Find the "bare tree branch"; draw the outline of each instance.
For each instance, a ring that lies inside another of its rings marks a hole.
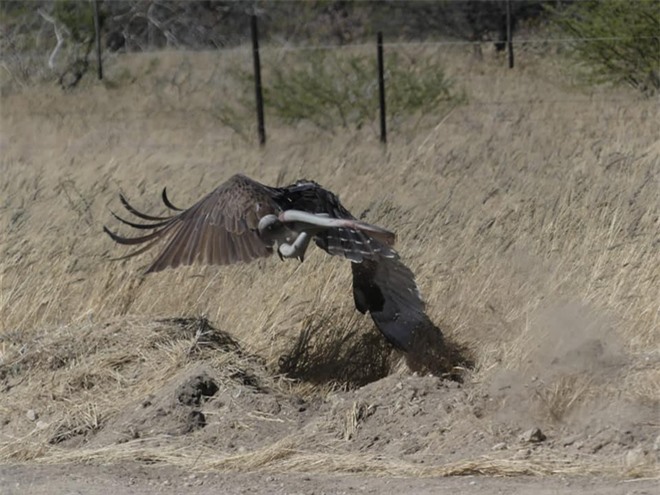
[[[57,43],[54,49],[51,53],[48,60],[48,67],[53,70],[55,69],[55,60],[64,42],[64,34],[70,35],[69,30],[62,24],[58,22],[51,16],[42,9],[38,9],[38,14],[45,20],[53,25],[55,33],[57,39]]]

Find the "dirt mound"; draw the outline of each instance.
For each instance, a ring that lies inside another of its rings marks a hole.
[[[268,374],[262,369],[248,369],[232,365],[214,368],[206,364],[200,364],[175,377],[145,397],[124,408],[122,412],[106,424],[100,432],[89,439],[89,447],[106,446],[142,438],[194,436],[194,441],[211,445],[226,453],[243,452],[270,444],[295,431],[306,408],[304,399],[286,395],[262,385],[262,379]]]
[[[575,464],[597,471],[610,469],[613,459],[626,464],[630,472],[646,472],[658,458],[653,419],[657,417],[657,404],[642,404],[610,398],[604,408],[605,395],[571,399],[576,403],[564,409],[561,417],[547,404],[551,387],[562,386],[578,394],[576,371],[582,379],[601,376],[604,368],[617,375],[628,365],[625,356],[601,339],[582,339],[575,345],[559,345],[543,360],[534,361],[536,375],[515,370],[495,374],[492,381],[475,382],[467,371],[462,382],[400,370],[356,388],[349,383],[333,387],[282,375],[281,371],[270,369],[260,357],[246,353],[230,334],[215,328],[205,318],[181,318],[152,321],[124,320],[103,325],[86,325],[51,335],[49,340],[27,350],[22,361],[2,368],[6,404],[0,429],[3,440],[2,454],[5,459],[20,460],[33,458],[70,459],[85,457],[111,459],[128,455],[151,462],[164,461],[188,465],[195,451],[201,467],[246,468],[280,466],[317,459],[319,471],[331,470],[394,469],[410,474],[435,473],[441,465],[460,472],[524,473],[566,469]],[[49,383],[30,383],[26,377],[48,369],[51,377]],[[144,354],[161,352],[161,358],[143,363]],[[71,334],[77,335],[76,346],[85,353],[72,354]],[[463,459],[483,459],[465,466]],[[132,334],[130,352],[125,346]],[[289,357],[301,347],[297,342]]]

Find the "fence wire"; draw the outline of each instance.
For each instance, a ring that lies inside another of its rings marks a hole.
[[[588,98],[549,99],[537,98],[522,99],[488,100],[468,99],[467,104],[473,107],[557,105],[582,105],[625,104],[638,100],[634,98]],[[512,40],[512,45],[553,44],[569,44],[585,42],[627,42],[639,40],[660,40],[660,32],[658,36],[645,36],[641,37],[619,36],[601,37],[525,38]],[[300,51],[333,50],[375,50],[375,42],[336,44],[290,45],[282,44],[271,43],[260,48],[261,51],[295,52]],[[423,47],[481,46],[492,45],[497,40],[434,40],[432,41],[395,41],[383,43],[384,50]],[[38,60],[44,62],[48,59],[49,53],[36,51],[17,53],[12,53],[5,51],[0,54],[0,68],[10,71],[5,63],[10,60],[15,61],[19,60],[27,62]],[[250,53],[253,48],[245,44],[237,47],[220,48],[216,50],[196,50],[195,53]],[[103,56],[105,61],[121,59],[122,53],[107,53]],[[217,73],[217,67],[213,69],[194,69],[196,74],[213,74]],[[164,112],[176,115],[187,110],[171,110]],[[133,52],[137,54],[154,54],[159,52]],[[175,50],[184,53],[187,50]],[[106,122],[113,123],[111,118]]]
[[[583,42],[614,41],[627,42],[639,40],[649,40],[651,39],[660,40],[660,35],[656,36],[630,37],[594,37],[552,38],[544,38],[514,39],[510,42],[514,45],[543,44],[570,44],[576,42]],[[487,45],[495,43],[507,43],[507,41],[489,40],[484,41],[480,40],[440,40],[436,41],[406,41],[382,42],[385,48],[409,47],[414,46],[454,46]],[[266,48],[278,48],[285,51],[322,50],[361,48],[373,48],[373,43],[368,43],[364,43],[333,45],[272,45]],[[250,50],[248,47],[236,47],[240,49]]]
[[[660,33],[656,36],[643,36],[629,37],[623,36],[601,37],[536,38],[518,39],[514,38],[510,41],[514,46],[518,45],[547,44],[570,44],[578,42],[628,42],[640,40],[660,40]],[[308,45],[294,44],[279,44],[272,42],[261,47],[260,50],[265,51],[271,50],[290,51],[338,50],[351,49],[373,49],[375,43],[371,42],[336,44],[312,44]],[[432,41],[383,41],[384,48],[399,48],[445,46],[461,46],[490,45],[496,43],[508,43],[507,41],[491,40],[434,40]],[[18,53],[13,53],[9,50],[5,50],[0,55],[0,60],[5,60],[11,57],[19,57],[23,59],[31,59],[48,58],[50,51],[25,51]],[[221,53],[226,51],[237,52],[251,52],[252,48],[247,43],[238,46],[219,48],[215,50],[193,50],[197,52],[205,52],[216,51]],[[185,48],[172,47],[168,49],[178,51],[186,51]],[[148,51],[132,52],[133,53],[154,53]]]

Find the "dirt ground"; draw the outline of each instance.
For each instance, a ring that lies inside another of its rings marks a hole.
[[[12,493],[180,493],[274,493],[289,494],[378,493],[395,492],[429,494],[445,489],[460,493],[506,493],[651,494],[658,482],[653,473],[660,443],[653,420],[656,410],[622,402],[585,404],[572,420],[556,425],[542,423],[543,429],[534,426],[531,400],[520,390],[510,391],[525,381],[518,377],[500,377],[485,386],[461,383],[436,377],[396,373],[354,390],[332,392],[324,397],[305,398],[273,387],[261,362],[251,356],[236,358],[237,350],[214,348],[214,353],[226,353],[234,360],[220,367],[197,363],[120,412],[95,431],[50,430],[54,456],[37,459],[38,464],[2,465],[0,481]],[[516,402],[508,413],[502,405],[502,395]],[[578,349],[584,359],[593,350]],[[597,353],[592,366],[603,356]]]
[[[230,495],[264,494],[283,495],[336,495],[397,493],[424,495],[451,493],[458,495],[550,495],[565,494],[588,495],[652,495],[657,493],[658,481],[641,479],[624,481],[587,477],[490,477],[476,476],[432,478],[373,477],[361,475],[271,474],[220,473],[194,474],[175,468],[156,468],[131,464],[104,466],[44,466],[24,465],[0,466],[0,484],[5,495],[31,494],[36,495],[67,494],[100,495],[110,493],[133,495],[178,494],[199,495],[223,494]]]
[[[226,70],[242,52],[228,53],[160,53],[120,58],[109,64],[105,86],[90,80],[69,94],[49,85],[14,88],[2,100],[2,216],[0,376],[0,492],[12,494],[191,493],[429,493],[651,494],[660,480],[660,253],[658,249],[660,165],[660,107],[622,88],[585,90],[574,86],[553,60],[522,52],[515,72],[504,69],[501,62],[446,55],[448,70],[466,91],[469,100],[432,123],[393,122],[392,141],[385,151],[369,129],[331,134],[269,122],[269,144],[261,150],[223,124],[208,105],[225,97]],[[369,318],[354,311],[347,264],[314,250],[302,264],[269,259],[242,266],[182,268],[144,277],[140,271],[150,256],[123,262],[108,261],[122,253],[101,231],[119,208],[118,191],[156,215],[161,188],[166,185],[176,204],[188,204],[238,171],[273,185],[308,177],[340,193],[344,204],[370,221],[397,231],[399,251],[416,275],[430,316],[464,358],[439,376],[410,370],[403,356],[384,342]]]

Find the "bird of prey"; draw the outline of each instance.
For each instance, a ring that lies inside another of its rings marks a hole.
[[[118,244],[142,246],[119,260],[144,253],[162,240],[165,245],[149,267],[147,273],[196,263],[223,265],[250,261],[271,255],[275,250],[281,258],[298,258],[301,262],[311,241],[331,255],[343,257],[351,261],[355,307],[363,314],[369,312],[375,324],[389,342],[406,353],[411,350],[416,331],[430,324],[412,271],[402,263],[393,247],[395,234],[383,228],[357,220],[340,202],[336,195],[313,181],[302,180],[285,187],[270,187],[238,173],[186,210],[177,208],[170,202],[164,188],[162,195],[163,204],[176,213],[170,216],[153,216],[138,211],[120,194],[121,202],[128,212],[149,223],[139,223],[124,219],[113,213],[114,218],[134,228],[150,230],[148,234],[137,237],[123,237],[104,227],[104,231]]]

